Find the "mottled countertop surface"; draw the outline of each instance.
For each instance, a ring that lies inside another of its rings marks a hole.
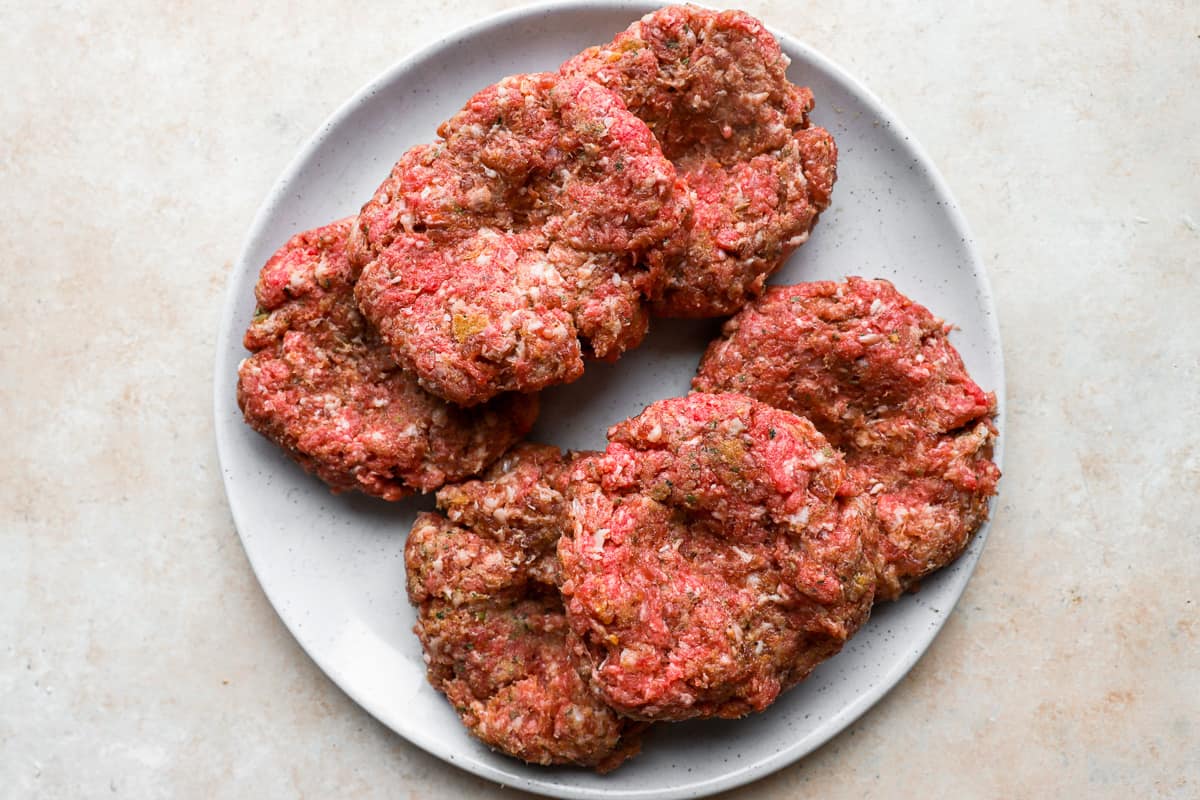
[[[262,3],[252,11],[216,10],[199,3],[5,4],[0,36],[0,242],[5,280],[0,285],[0,438],[0,793],[10,797],[512,797],[516,794],[449,767],[389,732],[342,694],[295,644],[262,594],[243,554],[220,483],[212,426],[212,362],[225,281],[260,201],[301,144],[358,87],[414,48],[511,2],[438,0],[415,10],[399,4]],[[737,793],[738,797],[1200,797],[1200,278],[1200,8],[1194,2],[886,4],[851,1],[834,5],[747,2],[741,6],[821,50],[865,82],[907,123],[940,167],[972,225],[990,274],[1000,315],[1009,390],[1006,473],[990,540],[964,597],[924,659],[879,705],[814,755]]]

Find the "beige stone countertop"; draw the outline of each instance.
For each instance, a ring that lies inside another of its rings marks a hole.
[[[519,795],[450,767],[389,732],[339,691],[292,640],[263,595],[243,554],[219,478],[211,405],[215,341],[226,281],[260,201],[304,141],[358,87],[422,44],[514,1],[341,4],[269,1],[244,8],[185,2],[2,4],[0,36],[0,244],[5,278],[0,286],[0,481],[0,795],[7,797],[322,797],[499,798]],[[1009,409],[1005,477],[989,542],[966,593],[927,655],[881,703],[808,759],[735,793],[746,798],[1200,797],[1200,104],[1200,6],[1193,2],[788,3],[777,0],[741,6],[819,49],[866,83],[907,123],[940,168],[971,223],[994,286],[1005,348]]]

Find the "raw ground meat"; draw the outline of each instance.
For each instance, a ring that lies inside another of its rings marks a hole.
[[[873,500],[880,529],[879,599],[889,599],[916,587],[921,578],[951,563],[965,548],[972,533],[987,519],[989,498],[995,494],[1000,472],[990,458],[996,431],[992,421],[996,399],[970,379],[961,358],[947,338],[950,326],[896,290],[888,281],[851,278],[846,283],[818,282],[773,288],[727,323],[721,337],[709,345],[692,386],[704,392],[741,392],[769,404],[807,417],[846,457],[854,483]]]
[[[836,174],[837,148],[831,135],[807,119],[814,102],[811,91],[786,80],[787,59],[774,38],[758,20],[740,11],[713,11],[690,6],[673,6],[648,14],[607,44],[590,48],[562,65],[564,74],[585,75],[620,94],[630,111],[646,122],[692,192],[695,211],[688,224],[685,255],[669,265],[665,295],[653,304],[654,312],[665,316],[704,317],[729,315],[762,291],[765,281],[808,236],[820,212],[827,208]]]
[[[351,260],[365,268],[357,289],[358,302],[402,362],[434,393],[466,407],[508,390],[531,392],[581,376],[584,355],[611,360],[641,342],[647,327],[646,299],[660,293],[666,264],[681,252],[683,220],[690,216],[689,196],[645,124],[628,112],[615,94],[588,80],[543,73],[509,77],[480,92],[439,129],[440,141],[408,150],[361,212],[351,237]]]
[[[654,403],[638,416],[611,428],[606,452],[577,462],[568,488],[573,526],[559,542],[562,590],[570,622],[581,643],[579,659],[590,667],[592,683],[604,700],[622,713],[649,721],[711,716],[735,717],[761,710],[840,648],[868,617],[874,592],[873,545],[866,504],[850,490],[841,458],[808,421],[742,396],[695,394]]]
[[[419,608],[415,630],[424,648],[430,683],[445,694],[470,732],[488,745],[523,760],[541,764],[576,764],[607,772],[638,752],[643,724],[621,717],[594,696],[571,656],[570,634],[557,588],[556,545],[563,523],[565,481],[570,460],[553,447],[522,443],[495,465],[484,479],[444,487],[438,494],[438,505],[450,518],[429,512],[419,515],[409,536],[405,552],[410,600]]]
[[[238,401],[247,422],[337,491],[353,489],[392,500],[479,473],[530,429],[537,415],[537,397],[510,394],[468,411],[456,408],[422,390],[414,376],[399,367],[357,310],[352,293],[355,274],[344,253],[352,221],[348,219],[293,236],[263,267],[255,291],[259,308],[244,337],[244,346],[253,353],[239,365]]]

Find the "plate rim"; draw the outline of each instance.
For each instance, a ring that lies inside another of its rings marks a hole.
[[[667,4],[647,0],[543,0],[492,14],[447,32],[399,59],[364,84],[327,116],[284,167],[261,202],[243,238],[237,259],[229,269],[219,315],[213,385],[213,418],[217,455],[226,501],[243,550],[261,591],[292,638],[335,686],[392,733],[450,765],[499,784],[546,796],[602,800],[629,798],[668,800],[701,797],[746,785],[796,763],[840,734],[895,688],[934,643],[971,581],[995,519],[998,493],[989,500],[989,518],[972,538],[968,569],[949,595],[952,602],[930,627],[929,636],[904,653],[873,687],[866,689],[827,720],[818,735],[718,776],[672,787],[641,790],[573,788],[498,769],[482,761],[449,751],[435,735],[425,735],[419,727],[400,732],[373,708],[372,700],[349,688],[343,675],[312,650],[299,633],[297,621],[284,614],[263,579],[263,569],[246,545],[243,521],[233,498],[232,478],[225,464],[230,457],[226,423],[222,422],[222,404],[227,401],[221,376],[235,331],[226,323],[237,303],[238,276],[254,266],[248,263],[253,244],[298,172],[324,143],[327,134],[380,89],[398,79],[405,71],[459,40],[468,39],[493,28],[541,15],[589,11],[629,11],[630,22]],[[954,231],[960,233],[979,303],[986,313],[977,321],[996,368],[994,392],[998,402],[994,422],[1000,434],[994,446],[993,462],[1003,468],[1007,424],[1006,373],[1000,329],[990,278],[964,213],[934,161],[904,123],[858,78],[806,42],[763,21],[770,33],[848,87],[880,121],[889,126],[922,165]],[[704,3],[690,4],[710,8]]]

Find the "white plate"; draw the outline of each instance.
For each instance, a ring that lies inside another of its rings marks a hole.
[[[262,587],[292,634],[334,682],[377,718],[413,743],[462,768],[510,786],[563,798],[693,798],[743,784],[794,762],[846,727],[900,680],[930,644],[963,590],[985,541],[986,525],[957,564],[928,581],[920,593],[882,607],[845,650],[763,714],[737,721],[711,721],[659,726],[648,735],[643,754],[606,777],[583,770],[532,767],[490,751],[466,734],[446,701],[428,685],[404,590],[402,550],[413,515],[428,499],[392,504],[356,495],[335,497],[244,424],[235,403],[235,367],[245,355],[239,340],[253,312],[253,287],[260,265],[292,234],[355,212],[408,146],[432,139],[437,124],[459,108],[473,92],[511,73],[550,69],[587,45],[604,42],[655,6],[644,2],[594,2],[527,7],[482,21],[434,44],[375,79],[333,115],[285,171],[255,219],[230,283],[221,325],[216,365],[215,422],[225,486],[239,534]],[[1002,427],[1004,388],[1000,341],[988,282],[961,215],[933,165],[904,129],[870,92],[833,63],[791,37],[775,32],[792,61],[790,79],[813,88],[818,106],[812,118],[835,135],[841,154],[832,207],[774,283],[853,276],[888,277],[902,291],[962,327],[953,339],[975,379],[1000,397]],[[606,428],[658,399],[686,393],[700,354],[718,324],[656,321],[645,344],[615,365],[592,364],[580,382],[547,392],[535,439],[571,448],[602,448]]]

